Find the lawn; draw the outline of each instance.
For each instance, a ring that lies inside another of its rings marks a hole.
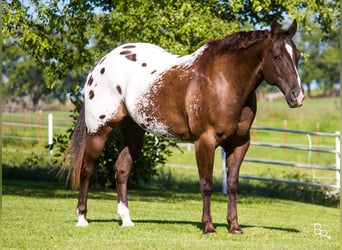
[[[116,198],[113,190],[91,190],[89,200],[89,215],[90,225],[86,228],[75,228],[76,218],[75,211],[77,192],[65,189],[62,184],[45,182],[3,181],[2,212],[2,227],[3,249],[180,249],[201,249],[205,248],[218,249],[339,249],[340,232],[339,219],[339,209],[305,203],[244,195],[239,197],[238,205],[240,224],[244,231],[244,235],[231,235],[227,233],[226,214],[226,195],[216,193],[213,197],[212,208],[213,219],[217,230],[217,235],[203,235],[200,221],[202,209],[201,197],[199,193],[146,190],[130,190],[129,195],[131,214],[136,226],[132,228],[120,228],[120,223],[116,215]],[[319,223],[321,230],[327,230],[329,238],[314,233],[314,223]]]

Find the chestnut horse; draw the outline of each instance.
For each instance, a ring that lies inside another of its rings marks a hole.
[[[295,20],[288,29],[278,28],[276,23],[272,24],[271,30],[260,30],[245,32],[237,32],[222,39],[212,40],[192,54],[184,56],[173,55],[154,45],[143,43],[130,43],[118,47],[101,59],[88,76],[84,89],[84,106],[80,113],[69,149],[74,155],[73,165],[70,171],[74,186],[79,187],[79,196],[77,208],[78,220],[76,226],[87,226],[87,199],[89,183],[109,135],[117,127],[121,132],[123,147],[114,166],[116,180],[118,211],[123,227],[134,225],[129,214],[127,194],[127,183],[133,163],[141,151],[145,131],[194,143],[203,205],[202,221],[204,225],[204,233],[215,233],[210,208],[210,201],[213,190],[213,166],[215,150],[219,145],[226,151],[228,197],[227,221],[230,225],[229,233],[242,234],[238,221],[236,201],[240,166],[250,143],[250,128],[256,113],[256,98],[255,91],[264,79],[271,85],[275,85],[283,92],[289,107],[301,107],[304,96],[298,72],[298,63],[300,55],[292,39],[298,27]]]

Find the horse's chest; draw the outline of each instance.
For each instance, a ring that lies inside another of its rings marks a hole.
[[[256,106],[254,105],[249,105],[242,108],[240,113],[236,128],[236,132],[234,133],[237,137],[242,138],[240,137],[245,137],[249,135],[249,131],[255,117],[256,111]]]
[[[217,125],[214,127],[219,144],[223,142],[232,143],[238,142],[242,139],[244,140],[248,137],[251,126],[255,117],[256,107],[253,98],[251,101],[241,107],[238,106],[231,103],[225,103],[226,108],[220,110],[215,117],[217,117],[216,122]]]

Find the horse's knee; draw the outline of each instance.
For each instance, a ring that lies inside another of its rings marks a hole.
[[[131,171],[131,167],[126,166],[125,168],[118,168],[120,169],[116,168],[115,171],[115,175],[116,181],[120,183],[122,182],[126,182],[126,180],[127,180],[129,176]]]
[[[114,169],[115,167],[115,176],[117,183],[125,183],[129,177],[131,170],[132,166],[132,162],[130,161],[124,160],[119,158],[115,164]]]
[[[228,189],[230,193],[236,193],[238,189],[238,181],[236,180],[228,180]]]
[[[213,183],[210,181],[208,181],[204,179],[200,181],[200,190],[202,195],[204,195],[211,196],[213,193]]]

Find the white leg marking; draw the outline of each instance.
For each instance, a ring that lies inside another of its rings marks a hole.
[[[78,217],[78,221],[76,225],[76,227],[86,227],[88,226],[88,222],[85,217],[85,215],[83,215],[79,214],[78,209],[76,210]]]
[[[118,204],[118,216],[121,218],[122,222],[122,227],[129,227],[134,226],[134,224],[131,219],[130,217],[129,210],[124,203],[120,201]]]

